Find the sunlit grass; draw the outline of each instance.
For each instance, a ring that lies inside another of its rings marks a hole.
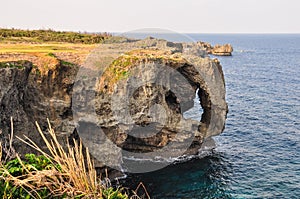
[[[80,51],[82,53],[91,51],[97,45],[84,44],[80,44],[60,43],[48,43],[40,44],[20,43],[0,43],[0,53],[44,53],[65,52],[71,52],[75,53]]]

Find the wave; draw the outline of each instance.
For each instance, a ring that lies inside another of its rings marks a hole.
[[[202,145],[197,154],[193,155],[184,155],[177,157],[173,158],[171,157],[167,158],[159,156],[155,156],[154,158],[138,158],[133,156],[125,157],[123,155],[123,159],[132,161],[143,162],[162,163],[169,163],[174,164],[186,162],[196,158],[198,159],[203,158],[212,154],[214,148],[215,149],[216,148],[216,144],[213,138],[207,138],[202,144]]]
[[[241,49],[243,50],[234,50],[234,52],[241,53],[254,53],[257,51],[253,50],[245,50]]]

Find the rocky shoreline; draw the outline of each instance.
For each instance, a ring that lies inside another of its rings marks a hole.
[[[14,117],[14,135],[21,137],[25,135],[42,144],[34,123],[36,120],[40,123],[42,130],[47,131],[46,118],[49,118],[52,125],[57,133],[61,143],[65,143],[69,140],[81,138],[96,159],[104,161],[95,163],[97,167],[102,168],[108,166],[118,169],[123,157],[148,153],[148,158],[154,158],[171,143],[175,143],[164,153],[164,157],[177,157],[181,155],[192,155],[197,154],[204,140],[219,134],[223,131],[228,108],[225,99],[225,80],[220,62],[216,59],[209,58],[208,54],[231,56],[232,49],[231,45],[217,46],[213,47],[204,42],[192,43],[175,43],[153,38],[148,38],[143,40],[110,44],[102,44],[90,53],[85,62],[75,64],[64,61],[59,53],[51,55],[56,60],[51,67],[36,66],[31,61],[7,61],[0,64],[0,120],[1,138],[3,142],[8,138],[10,130],[10,117]],[[185,120],[181,114],[192,107],[195,94],[199,96],[201,105],[204,111],[201,121]],[[31,153],[32,149],[14,138],[13,147],[21,154]],[[136,80],[143,80],[140,85],[136,84]],[[121,150],[129,152],[124,154]],[[146,137],[140,136],[141,132]]]

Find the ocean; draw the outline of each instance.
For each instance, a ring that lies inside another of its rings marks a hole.
[[[163,169],[151,173],[129,174],[125,180],[121,180],[121,184],[134,188],[142,181],[151,197],[161,199],[188,198],[291,198],[300,198],[300,35],[294,34],[225,34],[221,35],[215,34],[210,35],[202,34],[188,34],[188,36],[196,41],[205,41],[214,44],[231,43],[234,49],[233,56],[229,57],[217,57],[221,62],[225,76],[227,94],[226,96],[229,107],[229,111],[224,132],[219,136],[214,137],[216,148],[205,157],[191,160],[186,162],[173,164]],[[193,109],[188,112],[187,117],[200,118],[199,106],[195,105]],[[177,41],[184,41],[166,34],[160,36],[166,39]]]

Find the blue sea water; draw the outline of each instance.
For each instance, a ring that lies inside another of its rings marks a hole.
[[[213,44],[222,43],[229,43],[233,45],[234,52],[232,57],[218,57],[222,64],[225,76],[227,93],[226,97],[229,107],[229,111],[225,131],[221,135],[214,138],[217,146],[211,154],[201,159],[194,159],[188,162],[175,164],[154,172],[139,174],[129,174],[123,183],[132,187],[136,187],[140,181],[145,184],[152,198],[281,198],[300,198],[300,35],[254,35],[241,34],[215,35],[192,34],[188,35],[195,40],[207,41]],[[194,116],[200,111],[196,107],[189,113]]]

